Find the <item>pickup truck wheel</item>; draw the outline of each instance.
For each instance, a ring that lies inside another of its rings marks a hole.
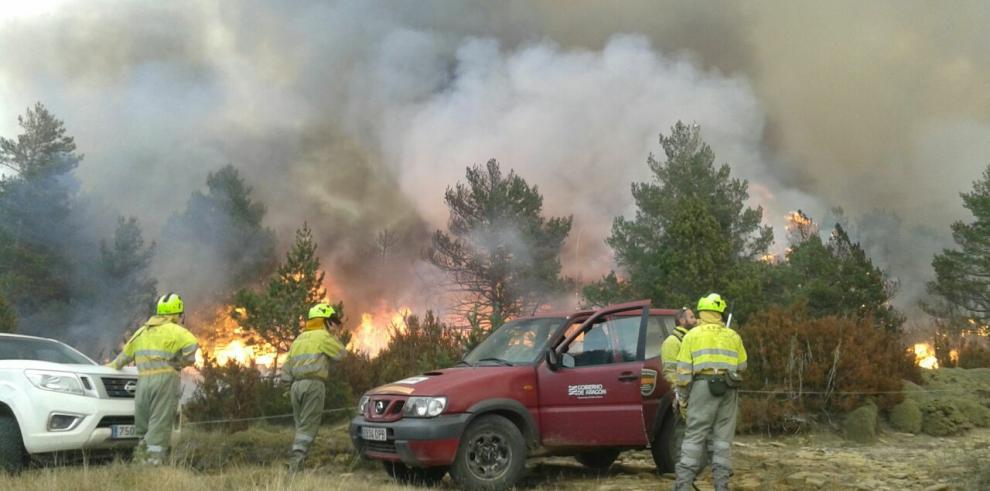
[[[411,467],[399,462],[394,462],[384,461],[383,464],[387,474],[401,484],[424,486],[432,487],[439,483],[447,473],[448,467],[441,467],[419,468]]]
[[[677,457],[679,450],[675,436],[675,429],[676,421],[679,416],[670,411],[664,418],[659,431],[651,447],[651,453],[655,464],[659,473],[670,473],[675,472],[675,468]]]
[[[26,455],[21,434],[17,422],[13,417],[7,416],[0,416],[0,469],[8,472],[15,473],[19,472],[23,467]]]
[[[509,420],[501,416],[495,414],[482,416],[472,423],[463,434],[454,463],[450,471],[452,477],[459,486],[470,491],[500,491],[512,488],[520,479],[525,471],[526,449],[524,437],[518,428]]]
[[[598,470],[607,470],[614,462],[620,453],[618,449],[603,449],[580,453],[575,456],[577,461],[586,467]]]

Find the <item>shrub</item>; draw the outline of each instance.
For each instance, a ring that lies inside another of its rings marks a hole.
[[[869,403],[847,414],[843,422],[843,431],[846,438],[853,441],[861,443],[870,443],[874,441],[876,436],[877,418],[878,411],[876,405]]]
[[[977,427],[984,428],[990,426],[990,410],[975,400],[967,398],[961,398],[954,401],[957,408],[963,413],[970,424]]]
[[[920,433],[922,425],[922,414],[920,406],[915,400],[908,398],[891,409],[889,416],[890,423],[896,429],[903,432],[914,433]]]
[[[812,318],[802,306],[790,309],[774,308],[756,315],[740,330],[748,353],[749,365],[746,381],[746,389],[784,390],[786,399],[794,401],[798,410],[809,412],[845,412],[862,405],[872,398],[880,408],[886,410],[899,403],[904,398],[901,393],[902,379],[921,380],[912,358],[896,333],[873,324],[871,320],[832,316]],[[876,393],[875,397],[870,394],[842,394],[859,392]]]
[[[254,364],[243,366],[232,360],[223,365],[219,365],[207,355],[199,372],[202,378],[190,401],[182,407],[187,418],[193,422],[227,419],[237,419],[288,414],[292,412],[291,403],[288,393],[289,386],[272,377],[262,376]],[[237,430],[246,428],[250,422],[233,422],[225,425],[229,428]]]
[[[740,400],[740,416],[737,422],[737,432],[747,433],[764,432],[769,434],[780,433],[795,433],[805,429],[807,425],[807,420],[800,415],[800,411],[796,402],[792,400],[780,400],[769,397],[756,397],[742,396]]]
[[[957,366],[961,368],[990,368],[990,351],[976,343],[966,343],[959,349]]]
[[[921,405],[923,416],[922,431],[927,434],[934,436],[947,436],[960,433],[971,428],[971,425],[963,412],[959,409],[954,400],[946,398],[935,398]]]
[[[429,310],[422,318],[412,315],[406,318],[406,330],[393,330],[393,337],[385,350],[371,362],[374,386],[388,383],[433,369],[453,366],[462,357],[463,341],[449,326],[442,322]]]

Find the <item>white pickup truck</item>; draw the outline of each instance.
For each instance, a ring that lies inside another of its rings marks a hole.
[[[136,370],[131,368],[119,371],[102,366],[73,348],[56,340],[22,335],[0,334],[0,470],[18,471],[32,455],[58,452],[125,449],[134,447],[138,441],[134,432],[134,400],[137,383]]]

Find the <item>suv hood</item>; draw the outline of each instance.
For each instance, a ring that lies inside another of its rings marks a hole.
[[[508,380],[515,379],[514,375],[533,372],[534,367],[529,365],[515,367],[493,366],[452,368],[427,372],[421,375],[406,378],[392,383],[377,387],[368,392],[369,395],[380,394],[438,396],[454,393],[466,386],[478,387],[491,384],[501,386]]]
[[[24,369],[57,371],[100,376],[137,376],[137,369],[133,367],[126,367],[121,370],[117,370],[101,365],[77,364],[63,364],[50,362],[31,360],[4,360],[0,362],[0,368],[11,369]]]

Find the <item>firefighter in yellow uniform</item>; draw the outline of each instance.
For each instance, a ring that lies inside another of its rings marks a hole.
[[[677,359],[683,338],[689,331],[697,325],[697,320],[692,310],[686,307],[675,313],[675,322],[676,326],[674,332],[665,339],[661,346],[662,373],[664,377],[675,391],[674,411],[678,416],[675,423],[672,448],[674,452],[673,456],[675,463],[679,460],[680,450],[686,428],[686,403],[683,408],[681,402],[687,396],[681,397],[677,388],[677,376],[676,372],[677,364]],[[707,465],[707,452],[704,452],[701,467]]]
[[[179,372],[182,368],[193,364],[198,346],[196,337],[181,325],[184,309],[182,299],[176,293],[168,293],[158,300],[156,312],[129,340],[122,351],[108,366],[118,370],[132,362],[136,364],[139,375],[135,399],[135,432],[141,439],[137,452],[136,461],[158,465],[163,463],[169,447],[172,425],[178,406],[180,394],[180,381]]]
[[[698,300],[699,324],[684,336],[678,356],[677,383],[682,394],[687,393],[687,427],[681,449],[681,456],[676,468],[675,491],[692,490],[694,480],[701,469],[707,438],[711,438],[713,480],[716,491],[727,490],[732,471],[731,460],[731,444],[734,437],[738,402],[737,388],[742,380],[739,373],[746,368],[747,356],[741,339],[737,333],[724,325],[722,318],[727,303],[717,294],[713,293]]]
[[[336,313],[333,307],[325,303],[320,303],[311,308],[303,331],[294,341],[288,353],[282,372],[282,379],[292,383],[290,392],[296,431],[290,461],[290,469],[294,471],[301,470],[310,446],[315,438],[321,425],[326,393],[326,385],[332,360],[339,360],[346,352],[342,344],[326,330],[331,325],[331,319]]]

